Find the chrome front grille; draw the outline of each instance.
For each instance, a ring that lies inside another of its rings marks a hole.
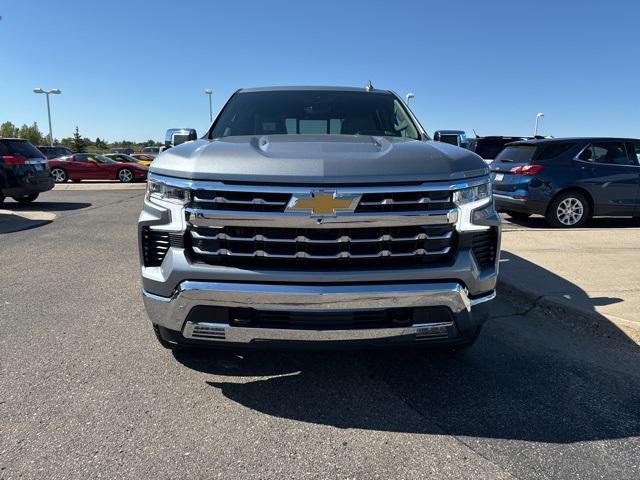
[[[194,191],[191,207],[197,209],[234,211],[243,212],[269,212],[280,213],[284,212],[293,195],[312,190],[333,190],[346,193],[362,192],[362,197],[354,213],[396,212],[416,212],[428,210],[449,210],[454,208],[451,190],[443,186],[438,190],[432,190],[420,185],[412,187],[403,186],[375,187],[354,187],[333,189],[329,187],[299,189],[295,187],[289,188],[285,187],[220,185],[220,189],[211,190],[199,189]]]
[[[445,260],[451,254],[455,244],[455,233],[452,225],[440,226],[332,229],[300,229],[249,227],[190,228],[188,239],[194,259],[209,263],[240,266],[244,265],[268,267],[314,267],[367,266],[417,265]]]
[[[297,186],[251,185],[190,180],[187,185],[192,191],[191,200],[185,209],[186,233],[186,251],[193,261],[211,264],[243,267],[308,269],[410,267],[449,261],[456,252],[458,237],[455,228],[459,213],[453,202],[453,190],[466,187],[470,182],[434,182],[410,185],[314,186]]]

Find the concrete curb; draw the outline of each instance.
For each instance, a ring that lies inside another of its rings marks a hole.
[[[527,313],[532,310],[537,309],[548,315],[554,315],[561,318],[563,322],[574,328],[589,331],[596,334],[634,344],[640,345],[640,327],[638,323],[609,315],[605,315],[593,310],[588,310],[578,305],[573,304],[568,300],[546,295],[541,295],[532,288],[526,286],[503,276],[499,278],[497,290],[499,295],[504,295],[510,298],[514,303],[522,305],[522,313]],[[525,299],[526,305],[521,301]]]
[[[55,184],[54,189],[52,190],[65,191],[79,190],[83,191],[92,190],[142,190],[146,189],[146,182],[132,183],[97,182],[85,182],[81,183],[65,183]]]

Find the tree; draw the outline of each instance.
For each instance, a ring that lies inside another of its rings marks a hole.
[[[102,139],[99,138],[101,137],[97,137],[95,141],[95,146],[97,149],[104,150],[108,148],[106,142]]]
[[[80,135],[78,126],[76,126],[75,131],[73,135],[72,146],[71,148],[77,153],[83,153],[86,146],[86,142],[84,138]]]
[[[6,121],[0,125],[0,137],[4,137],[13,138],[18,137],[19,133],[19,129],[10,121]]]
[[[20,127],[18,134],[20,138],[26,139],[30,142],[35,145],[40,145],[45,143],[45,138],[39,130],[38,126],[35,121],[31,126],[25,124]]]

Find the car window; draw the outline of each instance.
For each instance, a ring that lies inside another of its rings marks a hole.
[[[84,154],[77,154],[73,157],[73,161],[77,162],[81,162],[84,163],[88,162],[88,155]]]
[[[635,160],[635,165],[640,165],[640,142],[635,142],[631,145],[632,151],[631,149],[632,157],[636,159]]]
[[[530,162],[536,150],[536,147],[532,145],[522,145],[518,146],[511,146],[507,147],[498,154],[495,159],[496,162],[523,163],[527,163]]]
[[[623,142],[598,142],[592,144],[591,148],[592,150],[592,162],[603,164],[624,165],[630,165],[632,164],[627,154],[625,146]]]
[[[116,163],[116,160],[107,157],[103,155],[95,155],[93,156],[98,163]]]
[[[552,142],[553,143],[544,144],[539,146],[535,156],[535,160],[546,160],[555,158],[565,153],[577,144],[574,142],[568,142],[564,143]]]
[[[29,142],[25,140],[10,140],[6,139],[1,141],[6,151],[5,155],[21,156],[29,158],[45,158],[42,152]]]

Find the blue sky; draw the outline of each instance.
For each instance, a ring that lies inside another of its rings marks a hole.
[[[208,102],[203,89],[213,88],[215,112],[236,88],[269,85],[336,85],[363,86],[370,78],[375,87],[417,94],[411,105],[426,129],[476,129],[479,134],[532,134],[536,111],[545,112],[540,133],[557,136],[600,135],[640,137],[640,6],[638,2],[492,1],[485,2],[308,1],[200,1],[180,2],[116,0],[105,2],[2,0],[0,6],[0,120],[19,124],[37,121],[43,131],[48,131],[44,96],[32,93],[33,87],[60,88],[64,94],[51,98],[55,137],[70,136],[76,124],[84,136],[134,140],[161,139],[166,127],[193,126],[201,133],[208,125]]]

